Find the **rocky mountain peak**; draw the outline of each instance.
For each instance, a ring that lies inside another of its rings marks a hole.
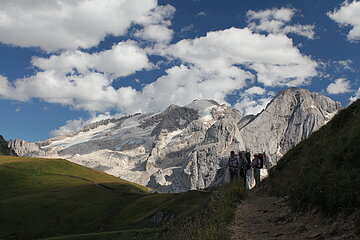
[[[166,192],[179,192],[194,189],[202,189],[226,181],[228,177],[226,168],[229,151],[249,150],[253,154],[259,152],[265,152],[267,156],[266,167],[274,166],[284,153],[329,121],[342,106],[328,97],[299,88],[291,88],[278,93],[262,112],[255,116],[251,115],[243,117],[239,111],[231,107],[212,100],[195,100],[186,106],[171,105],[163,111],[158,113],[135,115],[115,119],[105,120],[89,125],[82,131],[46,141],[35,143],[30,143],[20,140],[10,141],[9,145],[21,156],[59,157],[121,177],[128,180]],[[262,175],[266,175],[265,168]]]
[[[245,145],[254,151],[267,152],[271,160],[269,162],[270,165],[275,165],[282,155],[302,140],[308,137],[314,131],[315,131],[325,124],[342,108],[340,103],[318,93],[311,92],[305,89],[297,88],[289,88],[289,89],[279,92],[273,100],[269,103],[265,109],[241,129],[241,134],[244,138]]]
[[[197,111],[198,111],[199,115],[202,116],[209,114],[210,110],[217,107],[221,105],[220,104],[213,100],[209,100],[203,99],[201,100],[193,100],[190,104],[183,106],[185,107],[193,109]]]
[[[213,100],[205,99],[195,99],[189,104],[185,106],[187,107],[197,109],[205,108],[211,106],[220,106],[220,105],[217,101]]]
[[[309,108],[318,108],[318,110],[323,111],[330,113],[342,108],[341,103],[335,101],[325,96],[315,92],[310,92],[309,90],[305,89],[293,87],[282,91],[277,94],[274,98],[268,105],[276,104],[278,106],[290,106],[290,111],[291,111],[300,107],[304,110],[304,109]]]

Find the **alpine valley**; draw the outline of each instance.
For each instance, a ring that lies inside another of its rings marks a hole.
[[[248,150],[253,154],[257,152],[265,152],[267,157],[265,164],[266,168],[262,170],[262,177],[267,176],[267,170],[276,164],[279,159],[290,149],[329,121],[342,107],[340,103],[318,93],[298,88],[290,88],[278,93],[262,112],[256,115],[243,116],[238,110],[225,105],[221,105],[212,100],[196,100],[185,106],[171,105],[163,111],[156,113],[136,114],[129,116],[104,120],[87,125],[78,132],[33,143],[20,140],[10,140],[8,146],[19,156],[24,156],[54,158],[62,158],[142,185],[156,189],[161,192],[181,192],[197,189],[202,189],[228,181],[228,175],[226,169],[227,161],[230,151]]]

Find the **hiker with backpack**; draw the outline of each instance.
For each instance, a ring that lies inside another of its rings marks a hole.
[[[237,156],[233,150],[232,152],[231,150],[228,164],[229,168],[230,180],[231,181],[235,180],[238,176],[239,160],[238,156]]]
[[[246,185],[245,185],[248,190],[252,188],[253,180],[253,169],[251,167],[251,155],[249,151],[246,151],[245,153],[245,157],[247,164],[245,168],[246,171],[244,172],[246,173],[245,177],[246,181]]]
[[[255,182],[255,187],[259,187],[260,183],[260,171],[263,167],[264,158],[264,154],[260,153],[254,155],[254,158],[251,163],[252,169],[253,167]]]
[[[247,184],[247,171],[250,167],[251,162],[250,161],[250,152],[240,151],[238,155],[239,155],[239,171],[240,177],[243,181],[245,188]],[[248,154],[248,159],[247,157]]]

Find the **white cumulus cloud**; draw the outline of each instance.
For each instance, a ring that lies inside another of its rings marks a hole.
[[[23,47],[39,47],[49,52],[64,49],[90,48],[97,45],[107,35],[121,36],[126,34],[128,29],[134,24],[139,24],[147,28],[153,24],[158,25],[168,26],[169,22],[166,18],[174,12],[172,6],[158,6],[156,0],[76,0],[78,1],[68,0],[47,1],[39,0],[2,0],[0,8],[0,42]]]
[[[150,50],[150,54],[164,56],[171,60],[178,59],[182,64],[169,68],[164,76],[147,85],[140,91],[133,95],[134,99],[126,106],[127,112],[138,112],[159,111],[172,104],[184,105],[195,99],[213,99],[221,103],[226,103],[226,96],[256,81],[266,86],[272,87],[281,86],[296,86],[307,84],[312,76],[316,75],[317,63],[309,57],[302,54],[289,37],[279,34],[271,34],[265,35],[254,33],[249,29],[230,28],[220,31],[208,32],[206,36],[190,39],[185,39],[171,45],[162,45]],[[271,98],[267,95],[260,99],[244,111],[248,113],[254,113],[258,110],[263,108]],[[247,96],[265,94],[265,89],[257,87],[247,89]]]
[[[247,15],[248,27],[252,30],[258,32],[265,32],[277,34],[283,34],[292,33],[312,39],[315,38],[314,25],[302,25],[298,24],[292,25],[288,25],[292,19],[296,12],[296,9],[290,8],[274,8],[272,9],[262,10],[258,11],[248,10]]]
[[[216,100],[222,103],[226,103],[226,96],[255,82],[262,84],[266,87],[287,86],[296,86],[307,84],[316,73],[317,63],[309,57],[302,54],[289,37],[279,34],[271,34],[265,35],[254,33],[249,29],[230,28],[220,31],[209,32],[206,36],[193,39],[185,39],[171,45],[158,45],[148,53],[166,57],[170,60],[175,59],[180,60],[181,64],[170,67],[165,74],[138,91],[129,86],[115,89],[112,84],[114,78],[128,75],[137,71],[148,69],[152,67],[146,54],[134,41],[129,41],[118,43],[111,49],[91,54],[80,51],[69,51],[46,58],[34,58],[32,62],[40,71],[32,76],[19,79],[12,83],[8,82],[6,78],[0,78],[1,89],[0,94],[2,98],[24,101],[34,98],[40,98],[47,102],[72,106],[75,109],[82,109],[92,112],[103,112],[113,108],[124,113],[144,112],[161,110],[171,104],[185,105],[195,99],[207,98]],[[259,95],[264,91],[259,86],[247,90],[248,95]]]
[[[153,42],[167,43],[168,42],[172,39],[173,35],[173,30],[172,30],[165,26],[159,25],[149,25],[135,32],[134,35],[135,36],[139,38],[147,40]]]
[[[120,110],[130,104],[136,92],[133,88],[127,87],[116,89],[111,85],[111,80],[107,79],[103,74],[92,72],[84,75],[80,74],[65,75],[55,70],[46,70],[48,71],[39,72],[33,76],[16,80],[12,85],[3,77],[0,78],[0,97],[13,100],[26,101],[32,98],[38,98],[50,103],[54,103],[64,105],[71,106],[75,109],[83,109],[92,112],[104,112],[115,107]]]
[[[50,132],[51,136],[59,136],[80,131],[83,127],[92,123],[107,119],[113,118],[117,118],[123,116],[118,114],[112,115],[108,112],[104,112],[106,113],[94,115],[96,114],[94,114],[89,117],[90,118],[86,120],[82,118],[71,120],[67,120],[65,124],[66,125],[61,126],[57,129],[53,130]]]
[[[75,68],[78,73],[86,74],[94,70],[105,73],[105,75],[116,78],[118,77],[127,76],[138,71],[151,68],[152,66],[148,58],[145,50],[139,47],[135,41],[129,40],[125,42],[120,42],[112,47],[111,49],[89,54],[79,50],[73,51],[67,51],[59,55],[53,55],[48,58],[44,58],[34,57],[32,60],[32,64],[42,70],[55,70],[66,74],[71,73]]]
[[[59,136],[68,134],[73,132],[77,132],[83,127],[86,125],[86,120],[85,120],[82,118],[79,119],[69,120],[66,121],[65,125],[62,126],[57,129],[53,130],[50,132],[51,136]]]
[[[256,99],[250,96],[251,95],[244,94],[243,96],[242,94],[240,101],[235,104],[234,107],[238,109],[242,112],[244,116],[247,115],[255,115],[259,113],[264,109],[265,109],[267,105],[273,98],[274,97],[269,97],[269,96]]]
[[[13,93],[13,89],[10,83],[6,77],[1,75],[0,76],[0,99],[12,99]]]
[[[345,1],[339,9],[336,9],[332,12],[328,12],[327,14],[330,18],[341,26],[351,26],[352,28],[349,32],[347,36],[348,40],[351,41],[359,41],[360,39],[360,1],[356,1],[348,2],[350,1]]]
[[[355,95],[349,98],[350,103],[354,102],[355,101],[360,98],[360,88],[356,91]]]
[[[91,112],[103,112],[113,108],[123,112],[132,103],[134,96],[138,94],[132,87],[126,87],[115,89],[112,85],[115,78],[127,76],[141,70],[147,70],[153,67],[152,63],[150,62],[144,49],[140,48],[136,42],[130,40],[125,42],[121,42],[115,45],[111,49],[89,54],[79,50],[73,51],[67,51],[57,55],[53,55],[48,58],[42,58],[36,57],[32,59],[32,64],[40,70],[32,76],[21,78],[11,82],[4,76],[0,76],[0,98],[22,101],[26,101],[32,98],[38,98],[50,103],[60,104],[70,106],[76,109],[82,109]]]
[[[151,11],[143,18],[139,20],[139,24],[142,24],[144,27],[135,31],[134,36],[151,42],[162,43],[166,43],[170,42],[174,34],[173,30],[169,28],[171,24],[171,20],[176,10],[173,6],[169,5],[163,6],[158,6]]]
[[[350,92],[351,90],[350,82],[345,78],[341,78],[337,79],[327,87],[327,92],[330,94],[340,94]]]
[[[132,21],[136,26],[132,35],[158,44],[140,44],[133,40],[124,41],[116,44],[110,49],[92,53],[88,53],[83,50],[67,50],[46,58],[34,57],[31,62],[38,72],[29,77],[24,77],[11,82],[4,77],[0,77],[0,97],[15,100],[26,101],[32,98],[38,98],[50,103],[60,104],[92,112],[105,112],[111,109],[115,109],[124,114],[139,112],[159,111],[171,104],[186,105],[194,99],[213,99],[221,103],[227,103],[226,97],[238,90],[246,89],[239,107],[248,113],[253,113],[264,106],[270,98],[265,88],[289,86],[299,86],[308,84],[313,76],[317,75],[317,62],[302,53],[285,32],[263,34],[251,28],[232,28],[209,32],[204,36],[191,39],[185,39],[173,44],[169,43],[172,37],[172,31],[167,32],[175,9],[169,5],[157,6],[156,1],[152,3],[143,12],[137,9],[128,14],[138,16]],[[154,64],[149,60],[148,55],[160,56],[167,59],[165,73],[139,90],[134,89],[130,83],[128,87],[114,88],[114,79],[127,76],[136,72],[154,68]],[[284,22],[284,27],[291,20],[295,10],[281,9],[271,13],[273,17]],[[64,3],[81,7],[84,1],[58,0],[56,4]],[[252,12],[252,18],[261,18],[269,14],[266,12]],[[123,33],[132,24],[125,13]],[[127,0],[118,0],[118,4],[128,7],[133,5]],[[40,4],[30,5],[38,1],[31,0],[29,7],[35,9],[44,7]],[[10,2],[6,1],[6,7],[13,6]],[[47,3],[51,11],[54,4]],[[250,87],[255,84],[263,87]],[[105,5],[114,1],[107,0]],[[96,0],[87,0],[89,4]],[[57,49],[58,47],[44,49]]]
[[[298,48],[293,45],[292,39],[282,34],[273,34],[263,35],[258,33],[254,33],[248,28],[241,29],[235,28],[231,28],[219,31],[208,32],[206,36],[193,39],[188,39],[182,40],[175,44],[159,50],[159,54],[167,56],[171,58],[178,58],[186,63],[193,64],[205,71],[216,71],[225,74],[229,73],[227,77],[232,77],[234,70],[240,70],[248,68],[256,71],[258,81],[267,86],[297,86],[307,84],[309,79],[317,74],[316,69],[317,63],[307,56],[301,54]]]
[[[196,16],[207,16],[207,13],[203,11],[201,11],[197,13]]]
[[[338,72],[340,72],[346,70],[350,71],[354,71],[353,66],[352,68],[353,62],[351,59],[346,59],[348,60],[342,60],[334,61],[335,67],[336,67]]]
[[[262,95],[266,93],[266,90],[263,88],[256,86],[254,86],[250,88],[245,91],[246,94],[251,95]]]
[[[242,88],[246,83],[244,81],[252,76],[248,73],[240,69],[234,68],[227,69],[231,72],[226,73],[213,70],[204,70],[195,66],[179,65],[181,66],[175,66],[167,70],[165,75],[157,79],[156,81],[145,86],[143,90],[137,94],[134,98],[133,104],[128,106],[129,112],[139,112],[158,111],[167,107],[171,104],[185,105],[196,99],[213,99],[221,103],[226,103],[225,99],[226,95],[237,89]]]

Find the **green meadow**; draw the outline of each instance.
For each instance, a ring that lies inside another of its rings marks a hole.
[[[0,156],[0,239],[159,239],[168,235],[181,237],[183,233],[200,235],[192,230],[200,225],[192,224],[200,215],[209,214],[208,207],[216,209],[219,205],[214,206],[214,196],[218,189],[214,189],[206,191],[190,191],[186,193],[166,194],[150,194],[151,189],[123,180],[119,178],[60,159],[25,158],[10,156]],[[242,195],[242,189],[236,189],[238,196],[231,201],[238,201]],[[215,215],[207,219],[219,218]],[[218,229],[213,225],[209,228]],[[230,216],[234,213],[230,211]],[[211,224],[217,224],[216,221]]]

